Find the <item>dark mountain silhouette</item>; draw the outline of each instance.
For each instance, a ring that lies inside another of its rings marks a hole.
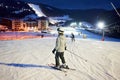
[[[32,3],[35,4],[39,5],[42,10],[43,13],[49,17],[54,17],[66,15],[70,15],[68,16],[73,19],[72,21],[80,22],[81,21],[85,21],[90,23],[94,25],[97,22],[103,20],[101,21],[105,21],[105,22],[108,26],[109,28],[112,32],[111,36],[112,35],[114,35],[113,33],[116,33],[114,34],[119,33],[120,35],[120,18],[115,11],[116,10],[109,10],[97,9],[81,10],[77,9],[79,10],[60,9],[56,8],[51,6],[39,3],[34,3],[36,2]],[[26,16],[31,14],[35,14],[35,13],[30,6],[29,7],[27,3],[29,2],[25,2],[17,0],[0,0],[0,18],[6,18],[11,19],[16,18],[14,19],[18,18],[20,19],[25,17]],[[119,13],[120,13],[120,9],[117,9]],[[114,27],[117,25],[118,29]]]
[[[27,4],[27,3],[21,1],[15,0],[0,0],[0,17],[11,18],[22,18],[26,16],[27,15],[34,13],[34,12]],[[18,12],[20,13],[17,13]]]
[[[115,21],[119,19],[119,17],[115,11],[116,10],[111,10],[107,11],[109,10],[100,9],[96,9],[82,10],[78,10],[80,9],[76,10],[60,9],[47,5],[39,3],[33,3],[39,5],[42,10],[43,13],[45,14],[49,17],[68,15],[72,18],[73,18],[74,21],[85,21],[93,23],[99,20],[106,20],[108,24]],[[0,0],[0,17],[15,18],[23,18],[27,15],[31,14],[35,14],[35,13],[27,4],[27,2],[25,2],[17,0]],[[17,11],[21,11],[17,13],[16,13]],[[117,10],[120,12],[120,9]]]

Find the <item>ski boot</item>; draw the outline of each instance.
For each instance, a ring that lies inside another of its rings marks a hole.
[[[64,64],[63,63],[60,67],[60,68],[69,69],[68,65]]]

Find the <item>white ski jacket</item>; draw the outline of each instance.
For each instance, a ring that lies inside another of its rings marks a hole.
[[[55,48],[57,52],[64,52],[65,51],[66,43],[66,39],[64,35],[59,35],[56,40],[56,44]]]

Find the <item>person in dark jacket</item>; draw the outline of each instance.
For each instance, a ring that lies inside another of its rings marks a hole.
[[[71,34],[71,38],[72,42],[75,41],[75,36],[72,32]]]
[[[54,65],[58,68],[60,68],[60,66],[61,66],[59,62],[59,58],[60,58],[62,62],[62,66],[67,67],[68,67],[66,64],[64,56],[64,52],[66,49],[66,39],[64,35],[64,30],[62,28],[58,28],[57,30],[58,32],[58,36],[56,40],[56,44],[54,50],[53,48],[52,53],[54,53],[55,55],[55,61],[56,65]],[[55,52],[56,50],[56,53]]]

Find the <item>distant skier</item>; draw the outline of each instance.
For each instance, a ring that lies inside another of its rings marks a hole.
[[[75,36],[72,32],[71,34],[71,38],[72,42],[75,41]]]
[[[62,62],[62,67],[67,68],[69,67],[66,65],[66,64],[64,56],[64,52],[66,49],[66,39],[64,35],[64,30],[62,28],[58,28],[57,30],[58,32],[58,36],[56,40],[56,45],[54,49],[52,51],[53,54],[54,52],[55,56],[55,60],[56,64],[55,67],[60,68],[61,66],[59,62],[59,56]],[[57,53],[55,53],[55,52],[56,52]]]

